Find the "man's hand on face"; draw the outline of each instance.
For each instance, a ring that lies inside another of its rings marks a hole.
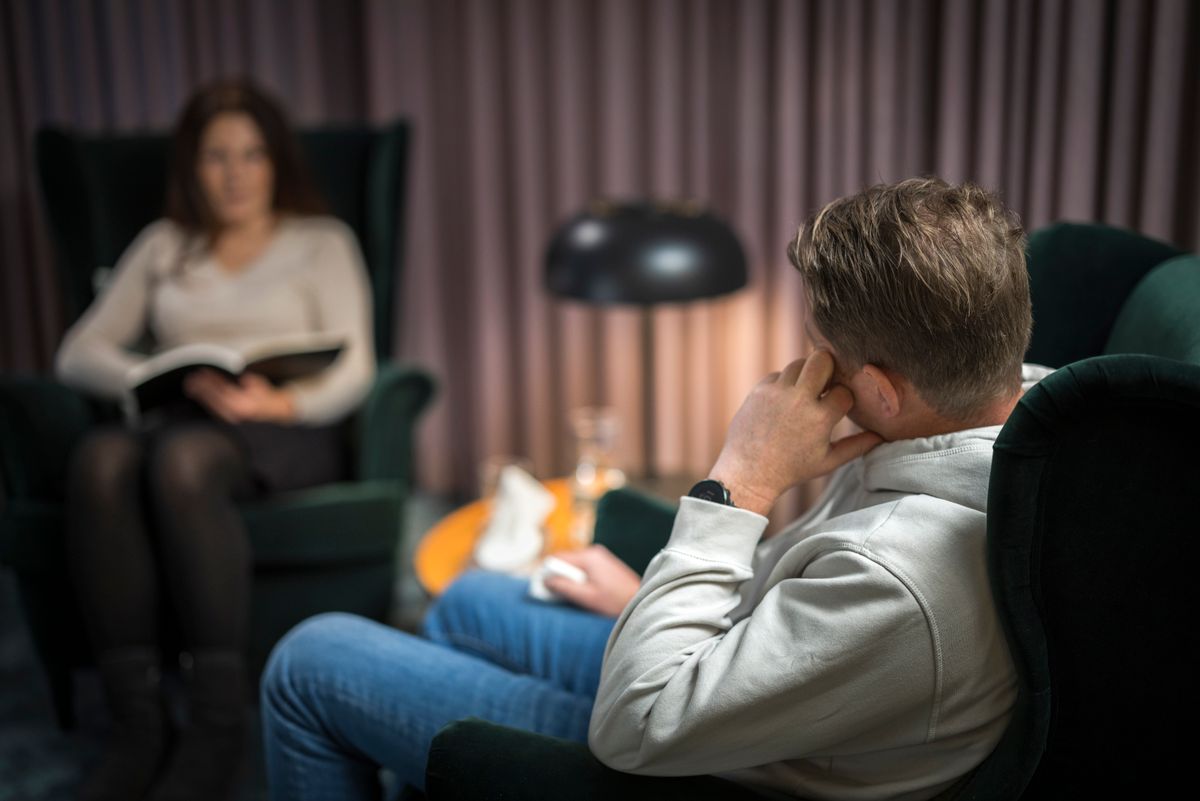
[[[828,351],[818,350],[807,358],[793,361],[780,372],[768,375],[751,391],[732,421],[722,450],[710,474],[729,489],[733,501],[738,507],[766,515],[783,492],[798,483],[827,474],[870,450],[883,440],[877,433],[863,432],[833,441],[832,430],[853,407],[853,396],[845,386],[829,383],[834,374],[834,360]]]
[[[559,558],[583,570],[587,577],[587,582],[578,583],[559,576],[548,576],[545,581],[546,587],[571,602],[585,609],[612,617],[618,616],[637,592],[641,582],[640,576],[602,545],[593,545],[579,551],[554,554]]]

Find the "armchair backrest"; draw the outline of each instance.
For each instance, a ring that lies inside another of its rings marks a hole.
[[[1171,259],[1152,269],[1137,285],[1125,303],[1113,327],[1105,348],[1105,353],[1148,353],[1200,365],[1200,256],[1188,255]]]
[[[1195,465],[1200,448],[1200,366],[1145,355],[1110,355],[1072,363],[1046,378],[1022,398],[996,441],[988,500],[988,555],[991,582],[1017,671],[1020,688],[1013,718],[1000,744],[955,799],[998,799],[1072,797],[1163,797],[1190,763],[1190,733],[1196,717],[1194,625],[1188,613],[1200,548],[1194,500],[1200,477]]]
[[[1175,247],[1130,231],[1097,224],[1059,223],[1031,232],[1027,249],[1034,322],[1033,338],[1025,361],[1056,367],[1103,353],[1116,319],[1135,285],[1155,266],[1182,253]]]
[[[166,134],[90,135],[59,128],[43,128],[36,136],[36,158],[48,217],[56,247],[66,320],[74,321],[93,300],[93,274],[98,267],[111,267],[141,229],[163,214],[169,141]],[[357,235],[371,280],[374,298],[375,343],[379,360],[388,360],[392,353],[393,297],[400,274],[403,251],[404,198],[409,127],[403,120],[379,128],[353,127],[301,130],[298,137],[317,185],[335,215],[348,224]]]

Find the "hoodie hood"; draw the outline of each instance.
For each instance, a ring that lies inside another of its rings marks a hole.
[[[863,457],[863,487],[869,492],[894,492],[906,494],[924,494],[986,513],[987,491],[990,474],[993,446],[1002,427],[997,425],[960,431],[931,437],[902,440],[881,444]]]
[[[927,495],[986,513],[993,448],[1002,426],[996,425],[959,431],[930,437],[902,440],[881,444],[864,456],[862,463],[862,485],[867,492],[891,492]],[[1022,390],[1026,392],[1054,369],[1026,362],[1022,367]]]

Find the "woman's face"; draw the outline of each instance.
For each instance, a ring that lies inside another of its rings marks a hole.
[[[239,226],[260,221],[271,215],[274,189],[274,171],[261,132],[251,116],[241,112],[223,112],[213,118],[201,134],[197,165],[197,177],[208,204],[222,227]]]

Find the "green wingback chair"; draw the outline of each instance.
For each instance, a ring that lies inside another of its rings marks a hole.
[[[974,773],[938,797],[938,801],[1013,801],[1030,784],[1027,798],[1056,797],[1081,785],[1081,765],[1088,765],[1089,796],[1104,797],[1110,775],[1128,798],[1166,794],[1161,765],[1183,765],[1195,705],[1185,695],[1195,669],[1192,646],[1174,622],[1190,586],[1196,527],[1190,501],[1200,477],[1194,466],[1200,440],[1200,258],[1127,231],[1096,225],[1060,224],[1032,233],[1028,255],[1036,325],[1029,360],[1056,366],[1076,362],[1046,378],[1023,398],[998,439],[989,495],[989,565],[992,585],[1019,673],[1019,696],[1013,720],[995,752]],[[427,764],[426,795],[432,801],[541,801],[561,797],[566,786],[574,799],[729,799],[759,797],[714,777],[665,778],[632,776],[606,768],[582,745],[469,718],[446,726],[434,739]],[[675,510],[627,490],[606,494],[597,508],[596,537],[640,572],[668,538]],[[1132,558],[1136,540],[1145,537],[1147,547]]]
[[[1196,713],[1196,636],[1185,611],[1193,594],[1198,547],[1194,497],[1200,474],[1195,465],[1200,446],[1200,365],[1151,356],[1127,354],[1095,357],[1067,365],[1040,383],[1020,402],[997,440],[989,489],[988,535],[990,580],[1017,669],[1019,689],[1013,717],[999,745],[962,790],[959,801],[1059,798],[1157,798],[1174,796],[1191,757]]]
[[[1108,352],[1107,344],[1118,315],[1135,287],[1150,270],[1169,259],[1182,255],[1182,251],[1172,246],[1127,230],[1097,224],[1057,223],[1030,233],[1027,250],[1034,323],[1033,336],[1025,361],[1054,367]]]
[[[396,573],[396,553],[412,471],[414,424],[435,390],[430,375],[414,367],[391,363],[394,297],[403,237],[405,167],[410,127],[403,121],[379,128],[361,127],[302,131],[299,136],[315,178],[334,214],[351,226],[360,241],[373,289],[378,376],[367,399],[346,428],[354,458],[352,480],[279,494],[240,507],[252,545],[254,568],[249,661],[256,676],[274,643],[294,624],[321,611],[342,610],[382,619],[389,610]],[[15,571],[24,610],[38,655],[44,664],[60,726],[73,725],[72,668],[90,663],[91,656],[65,566],[63,531],[64,477],[72,448],[94,423],[117,418],[114,407],[84,398],[45,376],[0,378],[0,469],[6,501],[0,514],[0,560]],[[36,137],[37,159],[50,226],[55,243],[66,318],[73,321],[91,303],[94,270],[113,265],[139,230],[161,214],[165,189],[168,139],[165,135],[86,136],[59,129],[44,129]]]

